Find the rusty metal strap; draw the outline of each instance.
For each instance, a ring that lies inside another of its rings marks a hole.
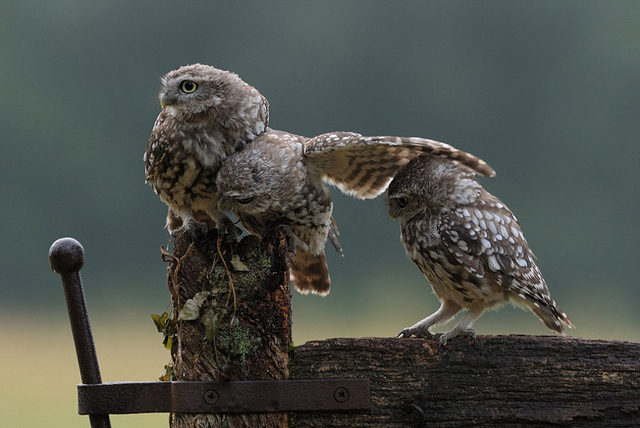
[[[256,413],[279,412],[318,412],[322,411],[335,412],[370,409],[369,379],[319,379],[314,380],[260,381],[198,382],[153,382],[89,384],[78,384],[79,414],[90,415],[171,412],[176,413]]]

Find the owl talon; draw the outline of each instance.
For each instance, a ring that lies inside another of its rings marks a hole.
[[[293,233],[290,226],[285,224],[280,224],[267,231],[262,234],[262,239],[264,239],[268,234],[273,233],[280,231],[284,232],[286,239],[289,253],[295,257],[296,253],[295,241],[293,237]]]
[[[204,240],[209,232],[209,228],[207,224],[203,222],[194,222],[192,226],[187,228],[187,231],[194,241]]]
[[[223,220],[218,223],[217,228],[218,236],[222,238],[222,242],[226,244],[236,243],[238,238],[242,233],[242,230],[233,224],[230,219],[226,218],[226,220]]]
[[[398,334],[397,338],[407,338],[413,336],[417,338],[424,338],[432,340],[436,337],[427,329],[416,329],[409,327],[404,329]]]
[[[170,233],[171,238],[175,241],[180,235],[184,232],[188,233],[192,240],[197,241],[204,239],[209,231],[209,228],[207,224],[203,222],[194,222],[192,223],[188,223]]]
[[[476,343],[477,341],[477,336],[474,330],[470,328],[469,329],[465,331],[465,333],[472,341],[472,343]]]
[[[399,334],[395,337],[399,338],[410,337],[409,330],[410,329],[404,329],[399,332]]]
[[[446,346],[448,340],[445,334],[444,334],[439,338],[438,343],[439,352],[440,351],[442,352],[444,347]]]

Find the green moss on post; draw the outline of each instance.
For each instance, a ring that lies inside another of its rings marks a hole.
[[[289,378],[289,352],[291,344],[291,314],[286,241],[283,234],[275,234],[262,241],[252,236],[246,237],[235,246],[222,245],[219,252],[216,237],[193,243],[189,236],[184,234],[176,237],[174,252],[168,268],[168,284],[172,297],[174,315],[176,322],[172,348],[173,380],[193,381],[216,380],[281,380]],[[288,426],[286,413],[229,415],[209,414],[174,414],[170,425],[175,428],[226,427],[230,428],[251,427],[279,428]]]

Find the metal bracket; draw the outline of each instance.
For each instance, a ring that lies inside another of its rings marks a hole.
[[[109,414],[170,412],[175,413],[257,413],[280,412],[306,412],[368,410],[370,406],[369,379],[332,379],[272,381],[182,382],[102,383],[98,362],[89,320],[81,277],[79,272],[84,264],[84,249],[79,242],[71,238],[62,238],[52,244],[49,253],[51,268],[61,275],[82,381],[78,388],[79,413],[89,415],[92,428],[111,428]]]
[[[130,383],[78,384],[79,413],[89,415],[168,412],[177,413],[246,413],[342,411],[365,410],[370,409],[370,400],[369,379],[320,379],[316,380],[248,381],[208,382],[204,381],[190,382],[150,382]]]

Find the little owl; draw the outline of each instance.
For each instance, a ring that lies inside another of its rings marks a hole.
[[[414,159],[398,172],[389,186],[388,193],[389,215],[400,222],[401,238],[408,256],[426,277],[442,306],[432,315],[401,331],[400,337],[418,336],[431,337],[430,327],[447,322],[463,309],[468,311],[455,327],[440,337],[440,344],[444,345],[451,338],[461,334],[475,336],[471,326],[486,310],[510,302],[533,312],[548,328],[564,335],[563,325],[573,327],[567,316],[556,306],[514,215],[500,200],[485,190],[476,179],[472,171],[442,158],[426,155]]]
[[[202,235],[208,228],[206,223],[198,220],[212,221],[223,234],[235,231],[228,218],[217,210],[218,194],[215,179],[218,171],[226,158],[252,141],[267,130],[269,111],[268,102],[257,90],[244,82],[235,74],[206,65],[194,64],[170,72],[163,77],[160,98],[162,109],[154,125],[144,156],[146,180],[161,200],[168,205],[167,227],[172,234],[180,225],[194,236]]]

